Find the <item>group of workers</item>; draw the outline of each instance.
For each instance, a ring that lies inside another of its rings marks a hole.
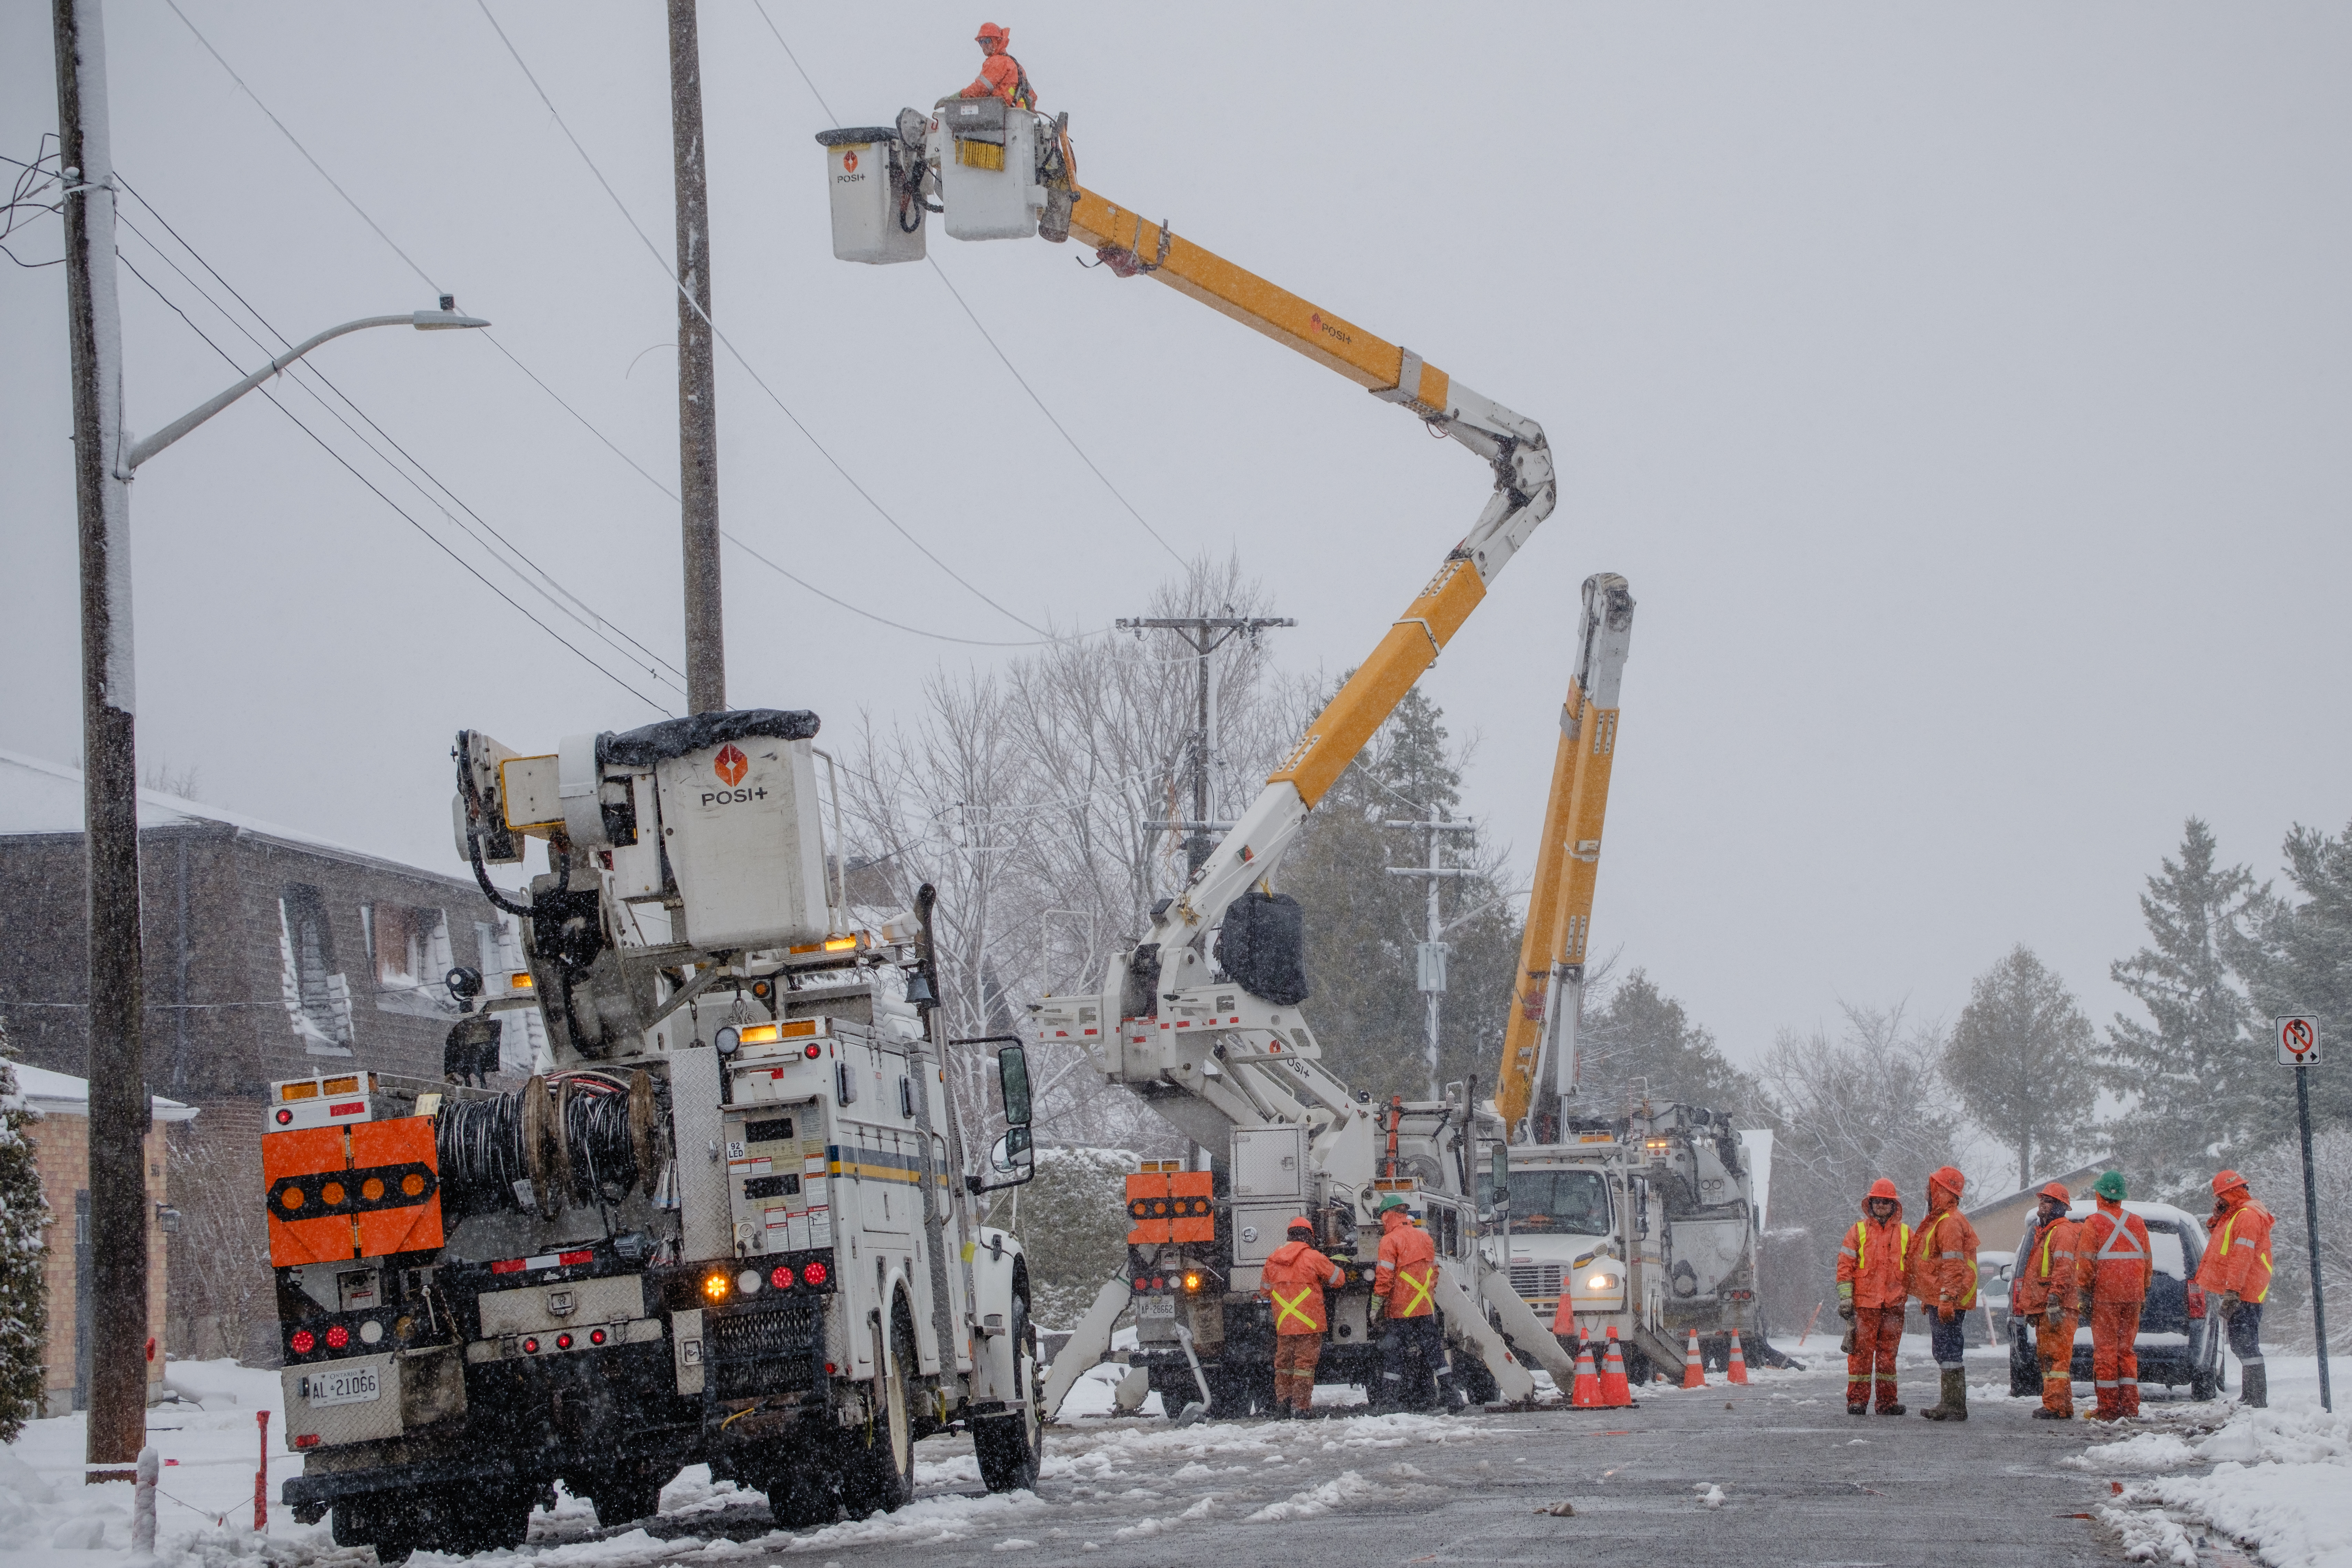
[[[1373,1283],[1375,1315],[1384,1325],[1382,1386],[1370,1391],[1374,1409],[1394,1408],[1405,1402],[1407,1378],[1416,1364],[1433,1374],[1443,1408],[1459,1408],[1465,1401],[1454,1384],[1433,1300],[1437,1256],[1433,1239],[1412,1221],[1405,1198],[1391,1193],[1376,1210],[1382,1230]],[[1281,1420],[1311,1416],[1316,1370],[1327,1329],[1326,1290],[1346,1282],[1346,1269],[1316,1247],[1314,1226],[1303,1216],[1289,1221],[1286,1242],[1268,1255],[1262,1268],[1262,1292],[1273,1305],[1276,1334],[1274,1415]]]
[[[2124,1207],[2127,1186],[2122,1173],[2109,1170],[2095,1181],[2095,1206],[2080,1220],[2072,1216],[2075,1197],[2062,1183],[2046,1185],[2021,1244],[2011,1276],[2011,1312],[2032,1326],[2043,1394],[2035,1419],[2064,1420],[2073,1417],[2073,1355],[2077,1329],[2089,1323],[2096,1403],[2091,1419],[2114,1420],[2139,1414],[2137,1339],[2154,1267],[2152,1245],[2143,1218]],[[1933,1420],[1966,1420],[1968,1413],[1963,1352],[1965,1314],[1977,1304],[1979,1235],[1958,1207],[1966,1178],[1948,1164],[1929,1176],[1926,1215],[1916,1232],[1905,1222],[1900,1194],[1892,1180],[1876,1180],[1842,1247],[1836,1271],[1840,1316],[1848,1321],[1848,1414],[1904,1415],[1896,1386],[1895,1356],[1908,1300],[1916,1298],[1927,1323],[1939,1377],[1939,1403],[1920,1414]],[[2236,1172],[2224,1169],[2212,1179],[2216,1207],[2193,1285],[2204,1293],[2207,1311],[2221,1317],[2242,1369],[2242,1397],[2252,1406],[2266,1405],[2266,1373],[2260,1344],[2260,1321],[2270,1282],[2272,1216]]]

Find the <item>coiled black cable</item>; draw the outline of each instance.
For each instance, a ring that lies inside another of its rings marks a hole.
[[[512,1092],[491,1098],[445,1101],[436,1120],[436,1151],[444,1207],[458,1215],[523,1208],[515,1185],[530,1175],[523,1146],[520,1097]]]
[[[445,1102],[436,1121],[436,1144],[445,1209],[457,1215],[505,1211],[526,1212],[536,1206],[551,1216],[567,1203],[616,1203],[642,1180],[633,1128],[629,1080],[590,1069],[545,1079],[544,1088]],[[535,1151],[527,1146],[524,1095],[535,1092],[555,1096],[563,1121],[559,1131],[551,1117],[540,1120],[551,1146]],[[542,1173],[553,1191],[538,1190]]]
[[[625,1084],[604,1073],[579,1072],[550,1083],[568,1082],[573,1091],[564,1101],[564,1143],[570,1156],[569,1184],[574,1196],[615,1201],[636,1184],[640,1177],[631,1134],[629,1097]]]

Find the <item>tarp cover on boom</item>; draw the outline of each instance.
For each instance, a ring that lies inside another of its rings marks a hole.
[[[599,762],[630,766],[647,766],[730,741],[763,737],[792,741],[813,739],[819,731],[820,717],[808,710],[744,710],[708,712],[656,722],[627,732],[604,732],[597,737],[596,754]]]
[[[1253,889],[1229,907],[1223,924],[1218,957],[1229,978],[1249,993],[1276,1005],[1297,1005],[1311,994],[1304,959],[1304,912],[1297,901],[1286,894],[1267,894]]]

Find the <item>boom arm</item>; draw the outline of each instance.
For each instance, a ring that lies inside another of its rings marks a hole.
[[[1574,1037],[1619,714],[1620,691],[1634,605],[1624,578],[1602,573],[1585,580],[1579,663],[1560,714],[1560,731],[1521,954],[1519,982],[1509,1006],[1496,1104],[1506,1127],[1516,1129],[1528,1113],[1547,1064],[1557,1092],[1564,1094],[1574,1085]]]
[[[1148,275],[1327,366],[1387,401],[1399,404],[1489,462],[1495,489],[1473,528],[1308,730],[1183,892],[1159,918],[1148,941],[1160,943],[1164,964],[1176,963],[1179,948],[1193,949],[1237,897],[1273,870],[1313,808],[1483,598],[1487,586],[1553,508],[1556,486],[1548,445],[1539,425],[1468,389],[1411,351],[1391,343],[1089,191],[1076,191],[1069,234],[1094,247],[1120,276]]]

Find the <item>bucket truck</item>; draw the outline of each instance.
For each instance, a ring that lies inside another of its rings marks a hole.
[[[306,1523],[331,1511],[334,1541],[395,1561],[419,1547],[456,1552],[516,1545],[559,1479],[612,1525],[656,1511],[660,1489],[688,1463],[766,1493],[778,1522],[795,1527],[895,1509],[912,1494],[914,1441],[950,1426],[970,1433],[991,1490],[1031,1485],[1043,1447],[1041,1393],[1024,1252],[1013,1236],[977,1224],[971,1194],[1029,1175],[1026,1062],[1016,1047],[998,1059],[1007,1131],[981,1175],[968,1175],[960,1130],[971,1118],[944,1075],[931,995],[930,896],[887,919],[848,908],[823,839],[810,712],[747,709],[564,739],[551,753],[520,755],[476,730],[457,738],[456,843],[491,903],[521,918],[525,964],[505,974],[452,971],[452,992],[542,1016],[549,1058],[519,1090],[483,1087],[478,1063],[458,1062],[446,1082],[345,1070],[270,1085],[262,1182],[281,1334],[287,1441],[307,1462],[282,1496]],[[520,863],[530,840],[544,842],[550,866],[518,900],[491,884],[486,866]]]
[[[1573,1320],[1592,1335],[1613,1326],[1626,1345],[1630,1375],[1644,1382],[1648,1363],[1679,1365],[1694,1330],[1717,1365],[1727,1359],[1727,1336],[1756,1331],[1757,1252],[1760,1220],[1748,1144],[1769,1132],[1737,1132],[1720,1110],[1644,1100],[1622,1109],[1579,1100],[1579,1026],[1604,817],[1619,728],[1620,691],[1635,605],[1623,577],[1597,574],[1584,582],[1578,664],[1564,703],[1515,994],[1509,1002],[1496,1111],[1511,1131],[1506,1235],[1488,1237],[1496,1265],[1507,1263],[1513,1289],[1549,1323],[1567,1294]],[[1779,1359],[1759,1334],[1749,1346],[1749,1360]]]
[[[1336,1291],[1319,1377],[1377,1385],[1381,1329],[1370,1299],[1377,1203],[1401,1193],[1437,1242],[1440,1308],[1461,1388],[1479,1395],[1525,1399],[1534,1389],[1527,1358],[1544,1363],[1565,1387],[1573,1364],[1481,1248],[1476,1176],[1502,1149],[1503,1126],[1463,1091],[1435,1100],[1374,1103],[1330,1073],[1304,1017],[1303,914],[1274,879],[1311,811],[1448,642],[1555,503],[1552,457],[1538,424],[1475,392],[1420,355],[1255,275],[1077,184],[1066,122],[994,100],[950,99],[883,125],[821,132],[837,258],[880,265],[921,259],[931,212],[953,238],[1079,240],[1118,278],[1148,277],[1332,369],[1478,456],[1493,484],[1481,513],[1177,896],[1154,908],[1148,933],[1115,956],[1091,993],[1047,997],[1034,1012],[1040,1040],[1081,1047],[1106,1080],[1129,1087],[1213,1160],[1205,1173],[1150,1163],[1129,1179],[1129,1254],[1054,1363],[1044,1397],[1048,1412],[1108,1348],[1113,1322],[1133,1304],[1141,1342],[1129,1359],[1173,1411],[1196,1403],[1221,1415],[1272,1409],[1274,1334],[1260,1269],[1293,1216],[1308,1216],[1323,1250],[1346,1263],[1349,1280]]]

